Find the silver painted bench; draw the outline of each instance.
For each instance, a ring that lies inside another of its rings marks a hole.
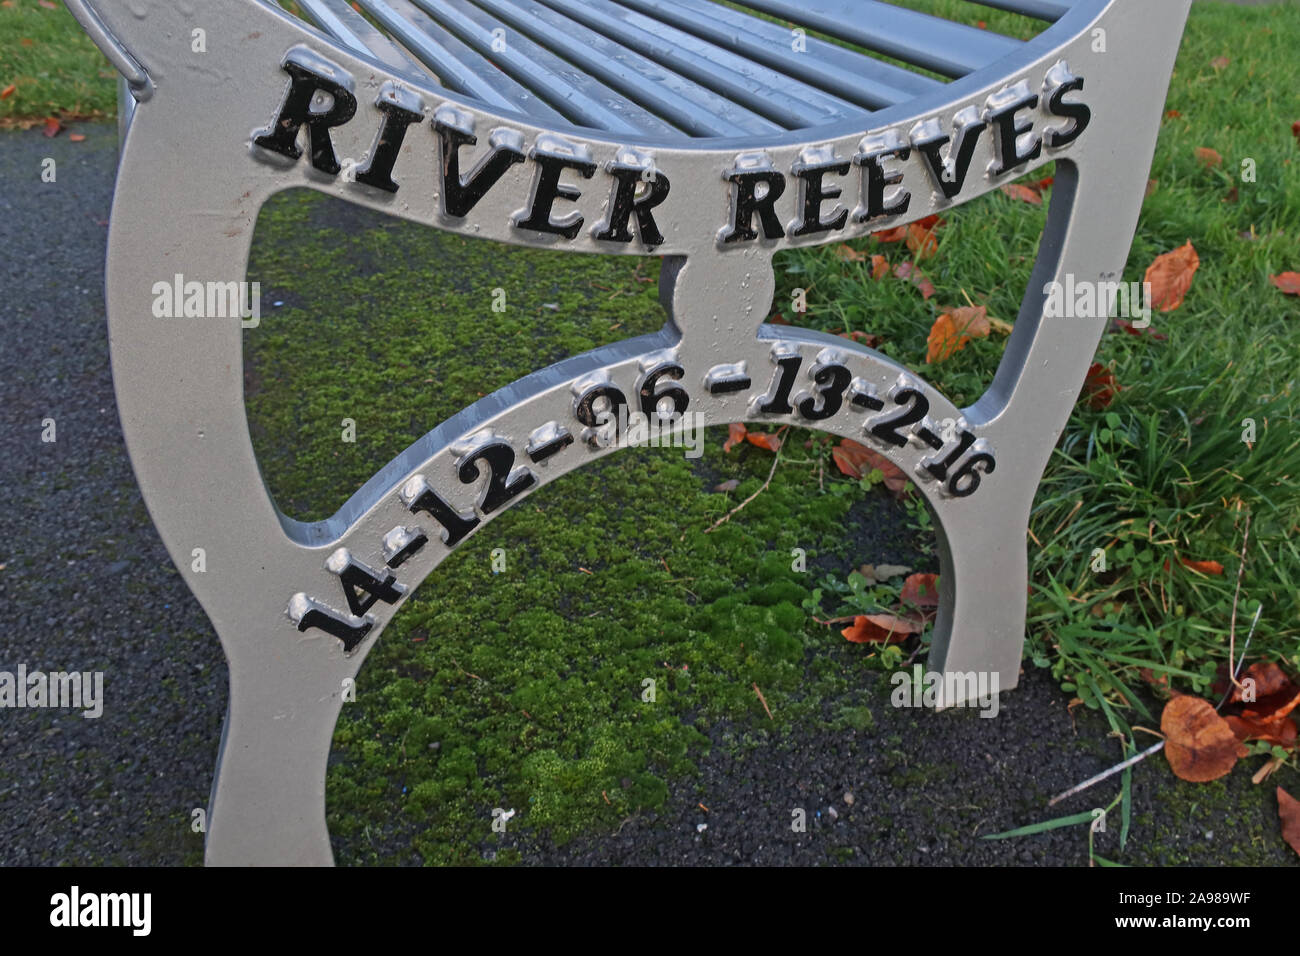
[[[208,815],[208,863],[331,863],[324,809],[325,767],[343,690],[405,598],[466,538],[535,488],[613,450],[605,415],[624,407],[662,418],[689,411],[710,426],[751,421],[799,424],[872,444],[914,479],[940,528],[941,600],[932,646],[932,669],[998,673],[1003,689],[1017,683],[1025,623],[1028,513],[1041,473],[1078,395],[1107,318],[1045,319],[1045,289],[1051,281],[1100,282],[1118,279],[1136,225],[1168,81],[1190,0],[972,0],[966,5],[1024,13],[1042,28],[1027,42],[874,0],[746,0],[743,10],[704,0],[298,0],[301,19],[266,0],[68,0],[69,8],[119,71],[130,94],[108,246],[107,295],[113,369],[123,428],[143,495],[167,548],[214,624],[230,664],[230,700]],[[373,476],[331,519],[306,525],[280,514],[261,481],[244,411],[239,316],[169,319],[151,311],[155,288],[176,278],[177,294],[243,279],[258,209],[273,193],[302,186],[444,230],[577,252],[665,256],[660,293],[670,319],[661,332],[616,343],[527,375],[438,425]],[[846,339],[763,322],[772,303],[774,250],[858,237],[964,203],[1053,160],[1058,165],[1047,226],[1020,313],[991,388],[969,408],[959,409],[912,371]]]

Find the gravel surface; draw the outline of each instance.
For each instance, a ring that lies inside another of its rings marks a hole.
[[[105,704],[98,720],[65,710],[0,709],[0,864],[175,864],[201,861],[201,837],[190,831],[190,812],[206,803],[225,703],[226,670],[214,633],[166,555],[143,506],[125,453],[112,390],[103,308],[102,264],[116,148],[113,126],[84,126],[85,142],[44,138],[39,131],[0,134],[0,293],[0,419],[4,440],[0,482],[7,501],[0,518],[0,598],[8,613],[0,648],[0,669],[103,671]],[[529,864],[802,864],[852,862],[883,864],[1087,864],[1087,838],[1079,827],[1016,841],[984,841],[978,835],[1089,809],[1118,792],[1112,783],[1049,812],[1045,798],[1114,763],[1119,749],[1095,714],[1080,712],[1076,728],[1062,695],[1041,671],[1002,701],[998,719],[981,719],[972,709],[940,713],[890,707],[885,684],[852,702],[871,708],[874,725],[858,734],[802,726],[783,736],[719,723],[697,779],[675,782],[665,812],[626,820],[618,833],[587,836],[559,848],[526,833],[511,833],[482,847],[484,858],[515,845]],[[1160,757],[1136,771],[1130,860],[1230,864],[1249,843],[1255,862],[1296,863],[1278,836],[1274,807],[1243,771],[1200,790],[1173,780]],[[1098,853],[1116,855],[1118,814],[1098,840]],[[40,182],[41,161],[56,160],[57,182]],[[42,442],[43,420],[55,421],[56,441]],[[806,812],[806,832],[794,832],[794,810]]]

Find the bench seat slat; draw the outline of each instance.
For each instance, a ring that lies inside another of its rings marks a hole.
[[[775,122],[785,129],[796,129],[820,123],[830,123],[861,112],[857,107],[736,54],[634,11],[616,5],[608,0],[540,0],[547,6],[564,13],[595,31]]]
[[[595,32],[558,12],[530,0],[475,0],[478,6],[597,77],[612,89],[693,136],[732,136],[781,130],[777,124],[667,69],[663,66]]]
[[[854,52],[814,37],[806,37],[806,51],[797,53],[792,50],[792,37],[789,29],[707,0],[674,0],[669,4],[654,0],[616,0],[620,3],[716,44],[734,49],[784,74],[801,80],[869,110],[877,110],[934,90],[942,84],[938,80]]]
[[[369,54],[386,65],[419,78],[424,78],[427,71],[360,14],[345,0],[297,0],[298,4],[310,20],[326,33],[344,45],[360,53]]]
[[[978,5],[1012,12],[1050,22],[1055,22],[1068,13],[1073,5],[1069,0],[969,0]]]
[[[797,25],[812,28],[833,37],[953,78],[964,76],[1017,51],[1022,45],[1019,40],[876,0],[741,0],[744,6],[786,19]]]
[[[360,6],[377,21],[446,88],[474,99],[494,110],[534,117],[539,122],[565,122],[565,118],[534,94],[497,69],[468,47],[458,41],[406,0],[357,0]]]
[[[618,95],[566,61],[516,31],[511,36],[502,23],[464,0],[412,0],[416,5],[449,31],[517,81],[532,90],[575,125],[621,134],[681,135],[657,117]],[[503,49],[493,49],[493,32],[500,28],[508,39]]]

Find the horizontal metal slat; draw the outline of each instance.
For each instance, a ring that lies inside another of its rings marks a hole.
[[[554,50],[566,59],[597,77],[606,85],[693,136],[731,136],[777,131],[781,128],[768,120],[628,49],[553,10],[528,0],[473,0],[477,5]]]
[[[782,73],[799,79],[869,110],[880,109],[931,91],[943,85],[932,78],[857,53],[813,37],[804,38],[805,49],[799,52],[792,50],[792,37],[789,29],[707,0],[675,0],[670,5],[654,0],[615,0],[620,4],[635,9],[716,44],[726,46]]]
[[[1069,12],[1073,5],[1069,0],[969,0],[978,5],[1020,14],[1053,23]]]
[[[727,50],[648,17],[605,0],[541,0],[545,5],[563,13],[604,35],[777,123],[786,129],[797,129],[838,120],[860,112],[856,107]]]
[[[360,53],[368,54],[381,62],[398,70],[419,77],[427,77],[427,71],[417,62],[411,58],[344,0],[297,0],[307,17],[328,34],[344,45]]]
[[[1009,37],[875,0],[741,0],[744,6],[786,19],[796,24],[814,29],[836,38],[954,78],[964,76],[1015,52],[1022,46],[1021,42]]]
[[[615,94],[567,62],[518,33],[494,47],[494,30],[500,29],[505,40],[505,28],[499,21],[459,0],[412,0],[415,4],[450,32],[548,103],[575,125],[616,133],[676,134],[671,127]]]
[[[520,86],[473,51],[450,35],[406,0],[357,0],[401,45],[435,74],[441,86],[477,100],[493,110],[522,114],[541,122],[566,120],[528,90]]]

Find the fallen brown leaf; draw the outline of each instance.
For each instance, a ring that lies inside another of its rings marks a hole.
[[[904,262],[894,267],[894,275],[901,279],[909,279],[918,289],[926,301],[936,293],[935,287],[927,277],[911,262]]]
[[[1212,148],[1206,147],[1197,147],[1195,151],[1195,155],[1200,162],[1208,168],[1215,168],[1221,166],[1223,161],[1221,154]]]
[[[913,223],[907,227],[906,243],[916,260],[920,261],[931,257],[937,252],[938,244],[934,231],[938,224],[927,228],[919,223]]]
[[[1275,276],[1270,276],[1270,282],[1285,294],[1294,295],[1300,295],[1300,273],[1289,271]]]
[[[1163,751],[1174,774],[1181,779],[1193,782],[1205,782],[1219,778],[1230,772],[1240,756],[1245,755],[1246,749],[1238,740],[1227,721],[1220,716],[1209,702],[1191,695],[1181,695],[1169,700],[1162,713],[1161,730],[1167,740]]]
[[[1002,192],[1013,199],[1019,200],[1033,205],[1042,206],[1042,198],[1039,192],[1027,185],[1013,183],[1000,186]]]
[[[1222,564],[1213,560],[1207,560],[1199,561],[1186,558],[1179,556],[1180,563],[1193,570],[1207,575],[1218,576],[1223,574],[1224,569]]]
[[[1277,786],[1277,795],[1281,828],[1283,838],[1292,849],[1300,854],[1300,803],[1280,786]]]
[[[937,584],[938,574],[916,572],[906,578],[899,598],[904,602],[919,608],[930,608],[937,607],[939,603],[939,597]]]
[[[729,437],[724,443],[723,449],[724,453],[728,452],[736,445],[745,440],[747,433],[747,429],[745,425],[740,423],[734,423],[729,426]]]
[[[1093,363],[1086,374],[1084,386],[1084,394],[1090,407],[1096,410],[1104,409],[1110,405],[1117,392],[1121,390],[1112,372],[1100,363]]]
[[[763,433],[747,432],[744,437],[746,441],[758,447],[774,452],[779,451],[782,441],[776,433]]]
[[[833,460],[841,472],[851,478],[860,479],[874,470],[879,470],[884,477],[884,485],[896,498],[901,497],[909,480],[904,472],[888,459],[862,444],[845,438],[839,445],[832,449]]]
[[[16,89],[16,84],[11,83],[2,90],[0,90],[0,100],[6,99],[13,95]]]
[[[1299,689],[1284,671],[1274,662],[1261,662],[1254,662],[1241,677],[1242,684],[1247,679],[1253,680],[1256,701],[1278,694],[1285,694],[1288,698]],[[1242,702],[1242,688],[1234,685],[1230,702],[1235,703]]]
[[[931,364],[944,360],[963,348],[970,339],[987,337],[991,329],[986,306],[966,306],[955,308],[940,315],[933,325],[928,336],[926,362]]]
[[[1144,280],[1152,284],[1152,304],[1162,312],[1168,312],[1178,308],[1182,303],[1192,283],[1193,278],[1200,264],[1199,258],[1190,240],[1185,245],[1158,256],[1145,272]]]
[[[839,333],[840,337],[844,337],[862,344],[868,348],[875,348],[880,345],[882,341],[881,337],[858,330],[850,332],[845,332]]]
[[[909,636],[921,632],[923,623],[885,613],[870,615],[859,615],[855,617],[853,624],[841,631],[842,635],[852,643],[900,643]]]

